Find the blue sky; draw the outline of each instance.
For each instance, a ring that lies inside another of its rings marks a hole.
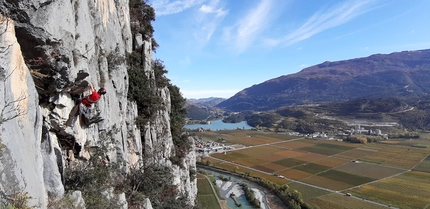
[[[264,0],[148,0],[156,12],[156,19],[153,23],[155,31],[154,37],[160,45],[153,57],[163,61],[168,71],[167,76],[173,84],[178,86],[185,98],[230,97],[241,90],[273,78],[298,72],[304,68],[327,61],[335,61],[363,57],[378,53],[388,53],[409,50],[430,49],[430,0]]]

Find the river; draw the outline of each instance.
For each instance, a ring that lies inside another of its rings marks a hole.
[[[244,121],[237,123],[225,123],[221,120],[215,120],[210,122],[212,123],[210,124],[192,124],[186,125],[183,127],[187,129],[194,130],[199,128],[203,128],[204,130],[208,130],[208,129],[212,131],[223,130],[227,130],[246,129],[252,129],[253,127],[248,125],[246,121]]]

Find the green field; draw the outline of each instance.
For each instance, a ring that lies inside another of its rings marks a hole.
[[[211,184],[203,175],[199,174],[198,173],[197,183],[198,191],[197,198],[198,204],[200,208],[211,209],[221,209],[221,208],[212,189],[210,184]]]
[[[304,164],[294,167],[294,169],[303,171],[308,173],[315,174],[331,169],[330,167],[325,166],[317,164],[311,163],[306,163],[308,164]]]
[[[293,190],[299,190],[302,195],[303,200],[307,200],[321,196],[328,194],[332,193],[331,192],[324,190],[316,188],[302,184],[293,182],[288,184],[288,186]]]
[[[413,169],[414,171],[418,171],[430,173],[430,155],[428,156],[421,162],[415,167]]]
[[[371,178],[370,178],[353,174],[351,174],[344,172],[334,170],[330,170],[319,174],[317,175],[320,176],[337,181],[342,182],[356,186],[359,185],[370,182],[376,180]]]
[[[273,162],[274,163],[285,167],[288,168],[296,166],[307,163],[306,161],[298,160],[294,158],[287,158],[285,159],[284,159]]]

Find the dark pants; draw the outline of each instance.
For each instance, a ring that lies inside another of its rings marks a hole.
[[[65,124],[66,126],[70,126],[70,128],[73,124],[76,118],[79,114],[79,109],[80,103],[76,105],[75,104],[75,108],[74,106],[69,114],[69,117]]]

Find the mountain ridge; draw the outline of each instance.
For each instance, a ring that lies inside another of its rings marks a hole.
[[[275,109],[284,106],[306,104],[343,101],[356,98],[363,98],[367,97],[372,98],[384,97],[407,98],[415,98],[427,95],[430,91],[429,78],[430,80],[430,49],[421,50],[396,52],[388,54],[376,54],[365,57],[331,62],[327,61],[304,69],[299,72],[274,78],[247,88],[239,92],[233,96],[217,105],[218,107],[233,111],[252,110],[266,110]]]

